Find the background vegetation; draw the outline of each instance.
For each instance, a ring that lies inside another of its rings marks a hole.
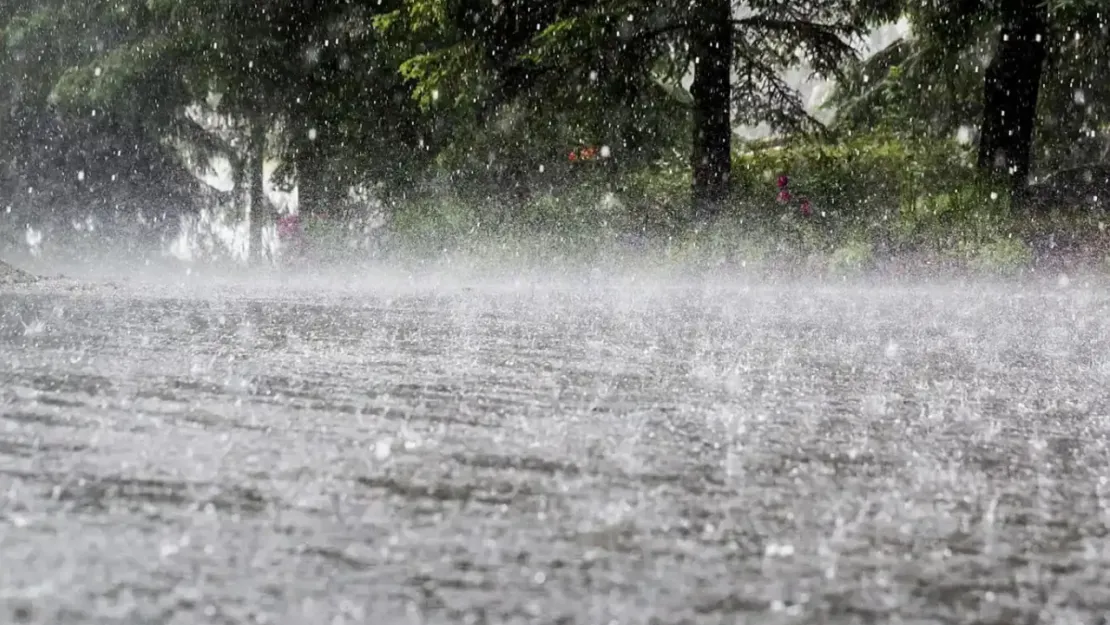
[[[945,261],[1020,267],[1050,249],[1079,248],[1101,262],[1105,227],[1100,219],[1110,188],[1110,12],[1100,0],[712,0],[645,2],[629,0],[317,0],[295,3],[264,0],[16,0],[0,5],[0,99],[0,186],[9,245],[32,219],[74,224],[89,215],[122,223],[141,219],[175,228],[182,216],[197,216],[215,204],[231,205],[250,225],[250,255],[263,256],[262,231],[290,207],[273,205],[265,187],[297,190],[297,208],[318,245],[374,221],[390,240],[429,250],[532,239],[560,253],[656,245],[670,255],[708,252],[707,258],[744,262],[803,253],[840,268],[921,253]],[[836,84],[818,115],[783,76],[799,67]],[[857,52],[866,32],[901,19],[911,33],[866,58]],[[741,142],[733,129],[764,124],[770,139]],[[232,184],[221,189],[203,181],[222,166]]]

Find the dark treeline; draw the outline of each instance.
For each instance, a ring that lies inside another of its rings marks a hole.
[[[759,0],[636,1],[632,0],[304,0],[14,0],[0,4],[4,108],[0,109],[0,186],[7,204],[22,212],[67,207],[189,206],[204,191],[196,176],[217,155],[230,162],[237,201],[250,214],[253,234],[274,214],[262,190],[265,160],[280,162],[270,180],[297,190],[302,214],[340,214],[353,184],[368,188],[386,203],[402,201],[442,182],[506,204],[575,182],[577,150],[589,149],[611,180],[679,158],[689,175],[688,217],[708,220],[727,208],[742,182],[733,174],[736,155],[733,126],[766,124],[780,137],[817,137],[832,144],[877,131],[943,141],[962,134],[976,152],[977,175],[985,183],[1024,198],[1031,174],[1104,161],[1110,144],[1110,12],[1101,0]],[[799,66],[836,81],[828,124],[814,119],[782,75]],[[913,34],[864,60],[855,51],[872,27],[908,19]]]

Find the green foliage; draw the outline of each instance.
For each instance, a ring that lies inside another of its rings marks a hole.
[[[377,19],[378,30],[399,40],[416,35],[421,42],[399,69],[414,84],[413,95],[434,120],[451,120],[436,127],[446,130],[437,145],[449,153],[473,155],[478,127],[491,130],[495,138],[477,140],[486,152],[492,143],[516,144],[525,140],[539,154],[572,148],[581,143],[609,146],[615,158],[627,167],[643,166],[678,149],[688,155],[690,138],[690,96],[681,86],[693,63],[692,41],[701,26],[686,2],[645,3],[633,0],[560,0],[540,4],[511,0],[493,3],[482,0],[405,0],[403,8]],[[818,75],[833,75],[851,51],[845,40],[858,31],[851,17],[856,0],[821,0],[800,5],[790,0],[775,0],[751,5],[749,13],[735,19],[735,71],[739,80],[733,93],[737,122],[767,122],[777,129],[815,128],[796,91],[786,83],[780,72],[804,59]]]
[[[689,204],[687,197],[691,184],[691,176],[689,170],[678,163],[662,161],[652,166],[630,172],[623,183],[622,188],[632,220],[646,230],[654,232],[672,232],[681,228],[689,220]]]
[[[431,194],[408,204],[394,214],[390,229],[408,248],[428,251],[494,249],[535,258],[570,257],[576,249],[586,258],[599,258],[605,248],[620,250],[622,240],[644,241],[637,252],[684,263],[774,268],[804,273],[852,273],[869,270],[894,257],[913,254],[972,269],[1010,271],[1027,267],[1031,260],[1030,236],[1052,228],[1042,225],[1023,229],[1004,198],[979,183],[968,165],[968,151],[945,141],[905,141],[888,134],[858,135],[841,143],[810,140],[737,153],[735,175],[745,183],[737,189],[731,210],[709,229],[692,230],[687,219],[689,171],[664,161],[612,175],[597,169],[595,175],[580,174],[574,185],[557,192],[539,193],[516,206],[453,193]],[[810,199],[816,212],[810,217],[801,216],[796,202],[784,207],[776,201],[775,177],[784,173],[791,176],[791,188]],[[546,257],[537,251],[538,241],[553,247]]]
[[[903,139],[888,133],[846,136],[838,140],[802,139],[778,145],[760,146],[738,154],[734,164],[734,174],[751,199],[769,208],[776,197],[776,178],[784,174],[790,177],[790,189],[796,200],[809,199],[817,215],[828,219],[832,228],[845,229],[871,227],[893,220],[902,206],[919,198],[945,193],[972,183],[975,179],[969,150],[951,141]]]
[[[837,141],[800,140],[779,145],[761,146],[737,154],[733,173],[742,183],[733,215],[746,220],[765,239],[784,249],[818,251],[829,256],[832,267],[848,268],[865,266],[885,256],[924,250],[965,263],[980,257],[996,265],[1028,261],[1027,250],[1014,231],[1015,220],[1007,198],[980,182],[971,165],[972,156],[967,148],[946,140],[902,139],[888,133],[850,136]],[[776,200],[778,175],[789,175],[792,200],[785,207]],[[805,218],[798,210],[802,197],[810,201],[814,215]]]
[[[167,145],[187,149],[190,163],[205,165],[209,156],[223,155],[235,163],[245,162],[246,128],[259,126],[280,131],[270,146],[271,155],[284,159],[278,178],[312,178],[301,197],[339,203],[350,185],[369,182],[388,192],[409,183],[410,171],[428,161],[428,151],[420,148],[419,114],[397,68],[407,50],[394,51],[370,25],[375,13],[396,10],[388,1],[373,5],[334,0],[314,4],[240,0],[138,0],[81,2],[54,0],[0,8],[0,28],[7,53],[0,71],[12,77],[12,120],[3,127],[10,176],[27,172],[28,164],[20,161],[29,144],[48,145],[43,120],[62,125],[75,161],[104,160],[91,145],[73,140],[84,132],[99,144],[130,144],[136,161],[158,161],[177,171],[153,177],[151,181],[191,175],[166,155]],[[203,104],[206,112],[226,115],[232,122],[223,134],[209,132],[186,114],[188,106]],[[118,160],[102,165],[114,174],[144,167]]]
[[[1033,258],[1030,247],[1019,239],[1014,237],[1004,238],[999,237],[985,242],[976,247],[964,250],[971,267],[994,273],[1015,273],[1030,266]]]
[[[971,182],[945,192],[919,196],[902,205],[896,224],[895,234],[899,243],[925,243],[931,248],[955,250],[968,245],[975,247],[998,236],[1011,220],[1007,201],[995,192],[987,190],[981,185]]]
[[[853,273],[866,269],[874,260],[874,251],[871,242],[859,240],[850,240],[834,249],[828,262],[830,268],[835,272]]]
[[[868,131],[877,128],[920,136],[946,138],[961,130],[977,129],[982,116],[983,80],[987,61],[994,53],[996,34],[1005,14],[1006,2],[927,2],[920,0],[893,0],[877,4],[882,10],[865,14],[876,25],[900,16],[907,18],[914,32],[871,57],[849,65],[825,106],[836,111],[836,127],[843,130]],[[1051,0],[1048,4],[1050,26],[1047,57],[1038,101],[1037,166],[1041,172],[1103,159],[1110,135],[1096,130],[1110,119],[1110,77],[1102,70],[1110,61],[1110,14],[1103,4],[1094,0]]]
[[[0,74],[8,87],[0,95],[0,183],[5,189],[9,205],[18,210],[42,210],[62,212],[65,207],[124,206],[128,195],[159,192],[169,204],[188,204],[188,182],[159,135],[149,130],[157,120],[157,106],[169,98],[154,74],[148,73],[143,81],[116,84],[106,76],[95,82],[92,74],[125,65],[146,63],[141,47],[126,54],[128,47],[156,28],[146,17],[143,1],[77,2],[63,0],[39,2],[9,2],[0,7]],[[70,107],[69,94],[88,91],[90,97],[83,107]]]
[[[1029,256],[1006,200],[978,182],[968,147],[951,140],[956,131],[979,123],[983,60],[991,56],[1000,3],[905,0],[762,0],[736,16],[733,103],[737,123],[767,123],[786,137],[745,146],[734,155],[732,209],[712,231],[689,231],[691,95],[683,86],[692,66],[699,14],[684,0],[648,3],[631,0],[417,0],[282,2],[275,0],[18,0],[0,5],[0,74],[9,88],[0,95],[0,179],[9,197],[22,198],[34,187],[41,204],[113,202],[121,193],[167,198],[167,184],[181,188],[195,182],[174,147],[186,149],[194,164],[218,153],[243,163],[248,129],[269,130],[266,156],[283,161],[275,177],[299,185],[303,211],[338,214],[352,185],[371,189],[394,210],[389,228],[429,248],[538,236],[555,244],[597,249],[621,236],[667,239],[667,252],[714,262],[755,262],[795,253],[820,255],[833,269],[856,270],[901,250],[922,248],[991,266],[1021,265]],[[1110,80],[1099,69],[1110,64],[1106,8],[1096,0],[1051,0],[1052,40],[1039,131],[1045,165],[1081,160],[1106,150]],[[781,73],[803,61],[819,75],[839,77],[832,132],[815,123]],[[846,43],[863,25],[904,15],[912,21],[916,35],[856,64]],[[185,111],[200,104],[230,121],[219,133],[202,127]],[[585,146],[606,147],[610,158],[571,163],[567,152]],[[774,179],[788,174],[794,202],[779,204]],[[815,214],[801,216],[798,200],[808,198]]]

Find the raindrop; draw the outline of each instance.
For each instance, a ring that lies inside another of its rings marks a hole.
[[[374,456],[377,461],[383,461],[387,459],[391,456],[393,443],[392,439],[387,437],[376,441],[374,451]]]
[[[791,544],[785,544],[769,543],[765,549],[765,557],[788,557],[794,555],[794,546]]]
[[[900,351],[900,347],[895,341],[889,341],[884,349],[884,355],[889,359],[894,359],[898,357]]]

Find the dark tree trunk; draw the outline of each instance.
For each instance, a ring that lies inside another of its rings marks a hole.
[[[696,56],[691,94],[693,98],[692,197],[694,217],[699,220],[709,219],[718,214],[729,195],[731,162],[731,67],[734,53],[730,0],[700,0],[696,10],[697,21],[692,34],[694,52]]]
[[[1010,0],[1004,12],[995,55],[987,69],[984,82],[984,107],[979,140],[978,169],[990,178],[1007,184],[1017,202],[1022,201],[1031,167],[1032,147],[1041,74],[1046,55],[1047,23],[1044,6],[1041,0]]]
[[[264,167],[266,140],[266,126],[256,121],[251,123],[248,153],[244,165],[248,179],[249,227],[250,234],[249,257],[254,261],[262,261],[265,255],[262,234],[264,225],[270,220],[271,216],[264,188]]]
[[[230,195],[238,211],[239,219],[248,223],[248,229],[251,222],[249,182],[251,169],[249,156],[236,153],[232,153],[231,160],[232,187]],[[250,261],[252,254],[250,235],[248,234],[246,261]]]

